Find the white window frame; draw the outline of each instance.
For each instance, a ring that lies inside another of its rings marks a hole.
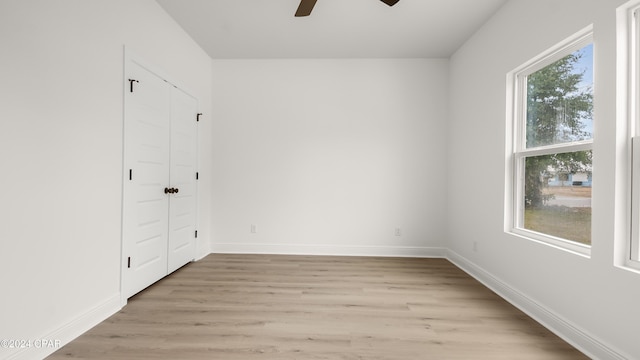
[[[629,188],[631,202],[630,207],[630,232],[625,253],[625,265],[640,271],[640,110],[640,1],[631,1],[624,6],[624,28],[626,39],[625,49],[628,57],[628,65],[625,70],[629,73],[623,75],[628,79],[626,100],[628,105],[628,145],[630,156],[630,190]]]
[[[506,231],[515,235],[574,253],[583,256],[589,257],[591,253],[591,246],[577,242],[530,230],[524,228],[524,186],[525,158],[530,157],[560,153],[566,153],[580,151],[593,151],[593,139],[581,141],[528,148],[526,148],[526,127],[527,79],[529,75],[588,45],[593,43],[593,26],[588,26],[570,37],[534,58],[508,74],[507,80],[510,108],[508,112],[507,136],[510,136],[507,143],[512,145],[508,148],[507,161],[507,191],[505,207],[506,211]]]
[[[632,150],[631,161],[631,214],[631,236],[628,242],[626,254],[626,265],[635,268],[640,269],[640,215],[638,215],[640,211],[640,136],[634,135],[636,136],[631,137],[631,146]]]

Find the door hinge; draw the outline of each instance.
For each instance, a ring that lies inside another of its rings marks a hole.
[[[127,267],[130,268],[131,266],[131,257],[128,257],[127,263]]]
[[[132,169],[130,169],[129,172],[129,180],[132,180]]]
[[[204,114],[201,113],[197,113],[196,121],[199,122],[200,120],[200,116]]]
[[[199,180],[199,172],[196,172],[196,180]]]
[[[195,238],[199,237],[198,236],[198,232],[199,231],[195,230]]]
[[[128,80],[130,83],[130,92],[133,93],[133,84],[134,82],[139,83],[139,81],[134,79],[128,79]]]

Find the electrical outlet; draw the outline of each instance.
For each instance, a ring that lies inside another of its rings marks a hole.
[[[251,224],[250,231],[252,233],[256,233],[257,231],[256,225],[255,224]]]
[[[400,237],[401,235],[401,229],[399,228],[395,228],[395,236]]]

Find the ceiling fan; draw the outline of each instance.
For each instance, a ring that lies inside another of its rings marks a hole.
[[[317,0],[301,0],[300,4],[295,14],[295,17],[300,17],[309,16]],[[392,6],[396,4],[399,0],[381,0],[381,1],[390,6]]]

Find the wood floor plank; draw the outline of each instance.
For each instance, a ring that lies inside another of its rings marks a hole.
[[[51,355],[48,359],[226,359],[285,359],[360,359],[383,360],[408,359],[587,359],[581,353],[444,259],[215,254],[187,266],[130,299],[128,305],[119,312]]]

